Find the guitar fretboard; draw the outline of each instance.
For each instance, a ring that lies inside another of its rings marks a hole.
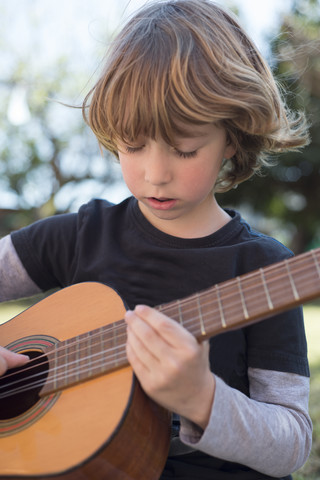
[[[228,330],[241,327],[314,299],[320,295],[320,249],[312,251],[243,275],[219,284],[185,299],[162,305],[158,309],[177,321],[186,328],[199,340],[207,338]]]
[[[186,298],[158,306],[157,309],[177,321],[189,331],[200,341],[228,330],[242,327],[302,304],[320,296],[320,248],[221,283]],[[47,352],[51,369],[46,383],[40,395],[56,391],[128,365],[126,354],[126,325],[123,319],[101,328],[59,343]]]

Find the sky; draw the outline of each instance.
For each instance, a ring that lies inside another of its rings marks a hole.
[[[281,15],[289,11],[292,0],[217,0],[215,1],[225,7],[235,6],[239,11],[239,16],[242,24],[246,29],[257,44],[261,50],[265,50],[265,35],[272,35],[281,19]],[[129,3],[131,10],[144,4],[146,0],[129,0]]]
[[[147,0],[54,0],[12,0],[4,3],[0,2],[0,17],[3,10],[6,14],[6,23],[0,28],[5,29],[6,34],[21,52],[29,48],[33,38],[37,38],[36,47],[42,62],[50,61],[51,56],[74,50],[74,57],[86,62],[95,61],[92,51],[97,51],[97,45],[103,45],[107,33],[115,31],[119,23],[119,19],[123,20],[135,10],[144,4]],[[265,37],[273,34],[281,19],[281,15],[289,10],[293,0],[216,0],[222,5],[227,7],[234,5],[238,9],[241,22],[261,50],[265,49]],[[30,15],[32,20],[32,35],[30,35]],[[0,58],[6,53],[0,50]]]

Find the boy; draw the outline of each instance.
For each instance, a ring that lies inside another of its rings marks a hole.
[[[84,116],[102,145],[118,157],[125,181],[134,196],[116,206],[97,199],[82,207],[78,213],[50,218],[15,232],[1,241],[0,265],[3,300],[84,281],[99,281],[113,287],[127,303],[127,356],[144,390],[157,402],[174,412],[170,453],[161,479],[240,479],[287,478],[306,461],[311,446],[311,423],[308,414],[308,368],[305,337],[301,311],[297,309],[251,326],[214,337],[209,343],[199,344],[182,326],[151,307],[194,293],[228,279],[293,255],[275,240],[252,230],[236,211],[221,209],[213,193],[225,191],[248,178],[263,165],[268,165],[266,154],[300,147],[308,141],[303,118],[292,115],[284,106],[271,72],[250,40],[234,18],[215,4],[205,0],[175,0],[149,4],[132,18],[113,42],[103,74],[83,103]],[[16,356],[2,353],[3,370],[18,361]]]

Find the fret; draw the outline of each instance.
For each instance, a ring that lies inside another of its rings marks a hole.
[[[76,376],[76,381],[79,381],[80,379],[80,371],[79,373],[80,367],[80,339],[78,334],[75,338],[75,357],[76,367],[76,371],[75,378]]]
[[[118,356],[117,360],[117,364],[116,366],[118,367],[122,365],[126,362],[126,325],[124,321],[117,322],[118,326],[117,332],[121,332],[118,335],[118,339],[117,352]]]
[[[201,333],[204,337],[206,335],[206,331],[205,330],[203,318],[201,308],[199,296],[198,292],[197,295],[197,304],[199,316],[200,325]]]
[[[294,280],[291,273],[289,264],[287,258],[284,262],[286,266],[287,272],[289,277],[290,283],[295,300],[300,300],[300,298],[295,285]]]
[[[103,344],[102,348],[99,353],[102,355],[101,363],[102,362],[101,370],[104,372],[115,368],[120,365],[120,360],[118,355],[119,347],[119,337],[118,333],[120,328],[120,322],[114,322],[104,328],[103,339]]]
[[[105,367],[104,366],[108,359],[107,352],[108,354],[108,349],[106,348],[105,343],[104,328],[102,327],[100,327],[100,343],[101,361],[101,368],[100,366],[101,373],[104,373],[105,369]]]
[[[316,266],[316,269],[320,280],[320,268],[316,255],[314,250],[311,250],[311,252],[314,262]]]
[[[59,364],[58,359],[59,358],[57,352],[58,352],[58,348],[56,347],[55,346],[53,350],[54,354],[53,369],[51,369],[53,377],[53,379],[51,379],[51,383],[52,383],[54,389],[57,389],[57,376],[58,368]]]
[[[68,377],[69,371],[68,373],[69,363],[69,356],[68,345],[68,341],[65,342],[64,355],[64,372],[61,379],[60,380],[64,386],[67,386],[68,384]]]
[[[92,370],[92,354],[91,335],[90,337],[91,332],[88,332],[87,337],[87,345],[86,354],[88,373],[88,377],[91,377],[93,373]]]
[[[88,356],[88,341],[87,343],[88,336],[88,332],[83,334],[79,335],[79,356],[80,360],[78,366],[79,377],[79,381],[81,381],[87,378],[88,376],[88,362],[87,364]]]
[[[221,322],[223,328],[226,328],[227,326],[225,318],[222,304],[220,296],[219,285],[217,284],[216,283],[215,287],[218,303],[220,316]]]
[[[269,310],[273,310],[274,308],[269,292],[265,277],[264,272],[262,268],[260,268],[260,273],[264,290],[267,300]]]
[[[183,319],[181,307],[181,303],[178,299],[177,303],[178,307],[178,318],[179,322],[183,327]]]
[[[102,328],[100,345],[101,361],[101,371],[102,373],[106,371],[106,365],[109,361],[110,350],[112,349],[113,343],[113,336],[111,339],[109,328],[105,327]]]
[[[249,317],[249,316],[245,300],[241,284],[241,280],[238,276],[237,278],[237,282],[238,284],[241,301],[243,311],[245,319],[248,319]]]
[[[117,333],[121,330],[121,337],[125,337],[125,322],[122,320],[77,336],[64,341],[60,342],[46,352],[51,367],[49,371],[49,375],[45,384],[41,391],[41,396],[60,390],[83,381],[86,381],[118,368],[128,365],[125,349],[125,340],[119,340],[120,334]]]
[[[79,373],[78,360],[79,352],[78,354],[79,347],[77,337],[73,339],[69,339],[62,343],[60,348],[62,357],[63,356],[63,360],[65,367],[63,376],[61,380],[61,386],[68,386],[72,382],[77,382],[79,379]]]
[[[114,351],[114,355],[115,359],[113,361],[115,367],[119,366],[118,365],[118,340],[116,330],[117,326],[115,321],[113,324],[113,339]]]
[[[99,332],[99,342],[100,346],[99,351],[101,355],[101,362],[100,369],[101,373],[104,373],[104,365],[106,361],[106,352],[104,344],[104,342],[103,327],[100,327]]]
[[[296,306],[301,303],[320,297],[320,248],[290,259],[282,261],[226,281],[183,299],[158,306],[157,309],[164,312],[182,325],[200,341],[233,328],[240,328],[274,314]],[[50,366],[47,379],[41,391],[40,396],[57,391],[128,365],[125,348],[126,338],[126,328],[124,320],[120,320],[95,330],[58,343],[45,351]]]

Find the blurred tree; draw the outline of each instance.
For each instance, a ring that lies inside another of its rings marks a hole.
[[[276,165],[259,176],[240,185],[237,189],[222,195],[221,200],[224,205],[242,206],[252,212],[260,214],[264,220],[257,225],[269,234],[277,236],[282,229],[287,232],[286,242],[297,254],[315,246],[320,246],[320,217],[319,213],[320,197],[320,38],[320,4],[318,0],[296,0],[293,6],[292,13],[284,19],[278,36],[271,43],[273,55],[274,71],[286,94],[286,103],[294,110],[305,110],[310,124],[311,144],[300,152],[292,152],[279,156]]]
[[[22,69],[21,79],[14,75],[7,83],[13,86],[10,95],[2,99],[3,109],[0,113],[0,186],[3,199],[5,194],[10,202],[21,214],[16,216],[8,214],[1,223],[2,230],[21,227],[20,222],[26,223],[53,214],[68,211],[79,196],[85,199],[87,195],[92,196],[102,194],[108,184],[112,183],[115,179],[113,164],[101,156],[96,140],[82,121],[81,110],[70,108],[50,99],[52,92],[59,92],[60,80],[69,74],[60,66],[54,72],[53,78],[41,80],[41,89],[37,85],[37,79],[33,78],[31,86],[25,86],[22,78],[30,78],[26,70]],[[24,99],[20,96],[25,90]],[[23,119],[24,114],[27,118]]]
[[[89,89],[88,82],[89,75],[81,62],[76,63],[69,52],[52,58],[49,71],[45,62],[38,60],[41,55],[37,35],[37,29],[33,30],[34,18],[30,8],[30,30],[28,36],[30,43],[22,54],[10,36],[10,29],[0,31],[0,44],[4,66],[0,74],[0,235],[43,217],[77,208],[77,206],[92,197],[103,195],[107,186],[115,182],[119,176],[114,162],[108,160],[108,155],[102,156],[95,138],[83,121],[81,109],[67,107],[61,103],[73,104],[82,102],[72,100],[77,96],[83,96],[83,92]],[[5,16],[6,10],[0,12]],[[9,21],[4,25],[10,25]]]

